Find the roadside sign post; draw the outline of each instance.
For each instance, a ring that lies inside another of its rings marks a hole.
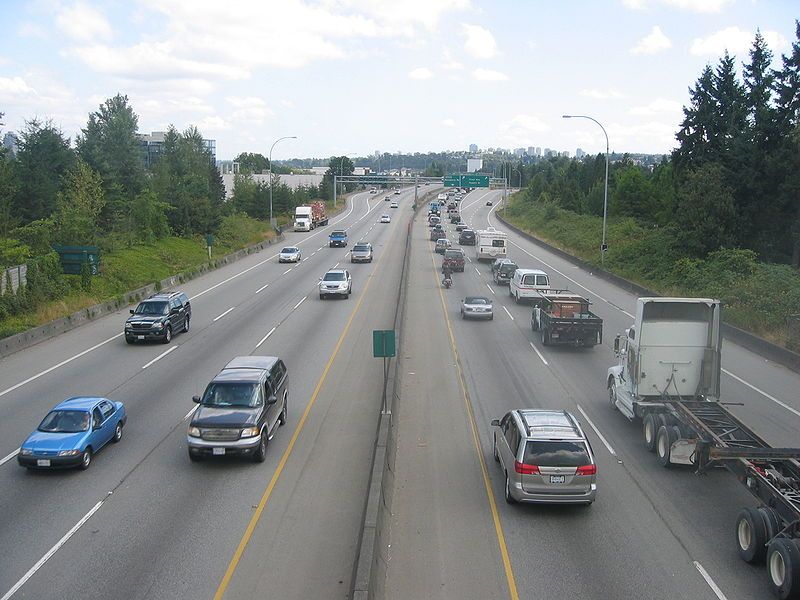
[[[387,408],[387,401],[386,394],[388,378],[388,367],[387,358],[391,358],[396,356],[396,338],[394,330],[373,330],[373,357],[383,359],[383,380],[382,403],[382,414],[390,414]]]
[[[211,259],[212,255],[212,251],[213,241],[214,239],[212,234],[208,234],[204,237],[206,237],[206,242],[209,260]]]

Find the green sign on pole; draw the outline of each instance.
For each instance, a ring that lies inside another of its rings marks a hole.
[[[468,188],[489,187],[489,175],[471,174],[451,174],[443,177],[443,185],[446,187],[464,187]]]
[[[373,357],[377,358],[381,357],[384,358],[396,356],[395,339],[395,330],[373,330]]]

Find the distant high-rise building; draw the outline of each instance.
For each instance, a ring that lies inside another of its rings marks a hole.
[[[477,144],[473,144],[475,143],[469,145],[469,152],[472,153],[476,153],[478,152],[478,148]]]
[[[534,156],[535,154],[535,148],[531,146],[532,147],[528,147],[526,153],[530,156]]]
[[[513,154],[518,157],[522,157],[525,153],[525,149],[520,147],[515,149],[514,150]]]
[[[540,157],[542,156],[542,148],[540,147],[535,147],[535,156]]]
[[[489,147],[487,150],[487,153],[494,153],[495,149],[493,147]]]
[[[138,134],[140,145],[140,154],[145,168],[149,169],[154,166],[164,149],[165,132],[153,132],[150,134]],[[210,159],[212,164],[216,164],[216,141],[209,139],[203,139],[203,143],[210,154]]]
[[[553,151],[549,148],[545,147],[544,150],[544,157],[547,158],[551,157],[553,155]]]
[[[2,142],[2,146],[8,150],[9,154],[13,157],[15,157],[18,150],[18,144],[19,140],[16,134],[12,132],[7,132],[4,136]]]
[[[586,154],[587,153],[580,148],[577,148],[575,154],[575,158],[578,159],[582,159]]]
[[[563,151],[558,153],[558,155],[561,157],[569,158],[570,154],[570,152],[568,151]]]

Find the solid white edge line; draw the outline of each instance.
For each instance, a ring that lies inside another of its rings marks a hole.
[[[259,293],[268,287],[269,287],[270,284],[268,283],[266,284],[257,290],[256,290],[255,294],[257,294]]]
[[[504,305],[502,308],[511,319],[512,321],[515,320],[513,316],[511,314]]]
[[[159,355],[155,358],[150,361],[143,366],[142,365],[142,370],[147,368],[167,355],[178,348],[178,345],[175,345],[170,348]]]
[[[536,353],[544,364],[547,365],[549,364],[542,354],[538,349],[533,343],[534,342],[529,342],[529,343],[531,347]]]
[[[9,591],[4,594],[0,600],[8,600],[64,545],[101,507],[108,497],[100,501],[88,512],[81,519],[78,523],[74,526],[28,571]]]
[[[125,334],[123,333],[119,333],[67,359],[58,363],[39,373],[0,392],[0,397],[17,389],[37,379],[42,376],[47,374],[58,368],[67,364],[102,346]]]
[[[213,319],[212,322],[215,322],[222,318],[228,314],[233,310],[236,308],[232,307],[227,310]]]
[[[273,327],[259,342],[256,346],[256,349],[260,347],[276,330],[276,327]]]
[[[292,309],[293,310],[297,309],[308,297],[309,296],[306,296],[300,300]]]
[[[199,405],[194,405],[189,411],[183,418],[183,420],[186,420],[187,419],[197,410],[198,406]]]
[[[722,372],[757,392],[776,403],[782,407],[800,417],[800,411],[788,405],[782,401],[774,397],[727,370],[722,368]]]
[[[595,432],[601,441],[606,447],[612,456],[616,456],[616,453],[613,448],[606,439],[579,404],[576,405],[579,411]]]
[[[494,295],[496,295],[495,291],[494,291],[488,283],[486,283],[486,285],[490,292]]]
[[[7,462],[16,457],[20,450],[20,448],[18,448],[6,456],[2,459],[0,459],[0,466],[4,465]]]
[[[698,561],[693,561],[694,566],[698,571],[715,594],[719,600],[727,600],[727,598],[711,577],[704,568]]]

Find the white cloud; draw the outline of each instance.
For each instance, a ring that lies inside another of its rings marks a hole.
[[[661,0],[663,4],[683,10],[699,13],[719,13],[728,4],[733,0]]]
[[[60,10],[56,18],[56,23],[60,30],[72,39],[88,42],[98,39],[106,40],[112,38],[112,29],[105,17],[98,11],[79,0],[69,7],[65,7]]]
[[[11,78],[0,77],[0,99],[6,100],[12,97],[16,97],[17,98],[29,95],[35,95],[36,92],[22,77],[16,76]]]
[[[600,89],[590,88],[592,89],[584,89],[579,92],[580,96],[596,99],[624,98],[623,94],[614,88]]]
[[[494,37],[490,31],[482,27],[468,24],[462,24],[462,34],[465,38],[464,47],[467,53],[476,58],[483,59],[490,59],[498,54],[496,42]]]
[[[18,37],[27,38],[32,38],[47,39],[48,35],[45,29],[41,25],[30,22],[22,22],[17,30]]]
[[[442,69],[449,70],[464,70],[464,65],[460,62],[454,59],[449,49],[444,47],[443,54],[443,58]]]
[[[734,26],[716,32],[704,38],[695,38],[691,47],[691,53],[700,56],[708,55],[715,56],[721,56],[726,50],[732,54],[745,54],[750,48],[755,36],[754,32],[746,31]],[[775,52],[789,46],[786,38],[776,31],[763,31],[762,34],[770,48]]]
[[[346,4],[354,8],[358,13],[367,14],[383,24],[390,25],[404,31],[413,31],[415,25],[421,25],[428,30],[434,30],[445,13],[469,8],[470,4],[469,0],[405,0],[401,4],[394,0],[350,0]]]
[[[443,120],[441,124],[446,127],[456,127],[456,123],[452,118],[448,118]]]
[[[649,34],[643,38],[631,49],[631,53],[636,54],[654,54],[663,50],[670,48],[672,44],[668,37],[662,32],[659,26],[654,26]]]
[[[634,115],[641,115],[646,116],[660,114],[667,114],[671,113],[680,115],[682,110],[682,104],[676,101],[660,98],[659,98],[646,105],[634,107],[629,110],[629,114]]]
[[[231,115],[231,120],[247,123],[263,123],[268,117],[273,117],[275,113],[266,104],[263,99],[256,97],[227,97],[226,101],[235,108]]]
[[[630,9],[636,10],[640,10],[646,7],[644,5],[644,0],[622,0],[623,5]]]
[[[474,79],[479,81],[496,82],[509,80],[508,76],[501,72],[489,69],[477,68],[472,73]]]
[[[282,106],[289,109],[294,108],[294,104],[291,100],[287,99],[282,99],[280,102]]]
[[[541,133],[551,129],[538,115],[524,114],[517,114],[510,120],[500,124],[499,140],[502,146],[509,146],[514,147],[536,145],[537,140],[541,145],[542,138]]]
[[[421,80],[425,80],[432,79],[434,75],[432,71],[425,67],[419,67],[412,70],[408,73],[408,77],[412,79]]]

